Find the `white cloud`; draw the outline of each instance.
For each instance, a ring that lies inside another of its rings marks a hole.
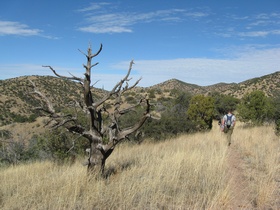
[[[196,58],[182,58],[166,60],[135,60],[131,74],[132,80],[130,84],[142,77],[139,86],[148,87],[165,81],[174,78],[185,82],[204,86],[207,85],[211,85],[222,82],[230,83],[234,82],[237,83],[256,77],[258,77],[273,73],[280,70],[280,48],[265,49],[259,45],[259,49],[250,46],[241,50],[239,49],[227,49],[230,50],[235,50],[235,55],[224,59]],[[104,69],[109,69],[112,73],[105,72],[99,73],[93,72],[92,77],[92,83],[98,82],[94,87],[104,88],[109,91],[127,72],[130,61],[122,61],[120,62],[108,67],[104,67]],[[40,65],[24,64],[15,64],[13,65],[0,65],[0,79],[12,78],[12,77],[28,75],[54,75],[48,68],[44,68]],[[78,77],[83,77],[83,73],[81,69],[77,71],[75,68],[68,68],[54,67],[60,75],[70,76],[69,72]]]
[[[217,35],[228,38],[237,37],[244,39],[247,37],[252,38],[265,38],[272,35],[280,35],[280,29],[279,31],[280,21],[280,13],[261,13],[259,14],[253,15],[249,15],[244,17],[235,15],[229,15],[225,16],[225,20],[227,21],[225,27],[220,26],[220,32],[218,31],[215,32]],[[217,21],[218,25],[221,22]]]
[[[143,77],[141,85],[145,86],[149,86],[174,78],[190,83],[197,84],[202,86],[215,84],[221,82],[225,82],[229,83],[234,82],[238,83],[252,78],[261,76],[275,72],[280,70],[280,48],[275,49],[259,50],[252,50],[240,53],[238,57],[234,58],[220,59],[198,58],[185,58],[169,60],[143,60],[135,61],[135,65],[133,66],[134,76],[139,77]],[[120,69],[126,69],[129,62],[127,61],[115,65],[113,68]]]
[[[265,37],[271,35],[280,35],[280,30],[270,30],[266,31],[258,31],[242,32],[238,33],[239,36],[244,37]]]
[[[106,33],[117,33],[132,32],[132,30],[128,28],[119,26],[107,26],[109,27],[103,26],[98,27],[95,25],[96,26],[90,25],[92,26],[85,27],[81,27],[79,30],[81,31],[93,33],[97,34]]]
[[[124,14],[106,14],[104,15],[96,16],[92,16],[86,20],[90,21],[90,25],[88,26],[79,28],[79,30],[87,32],[96,33],[118,33],[127,32],[131,32],[133,31],[127,27],[133,24],[133,20],[132,20]]]
[[[110,5],[110,3],[102,2],[98,3],[92,3],[87,7],[77,10],[79,12],[86,12],[99,10],[103,7],[109,5]]]
[[[198,18],[208,16],[208,14],[203,12],[188,12],[184,14],[186,15],[184,16],[188,16],[194,18]]]
[[[118,12],[112,11],[112,5],[110,4],[110,8],[103,9],[103,7],[108,6],[109,4],[92,4],[87,8],[81,9],[80,12],[85,12],[87,25],[82,27],[79,27],[78,30],[86,32],[97,33],[114,33],[133,32],[132,26],[139,23],[164,22],[175,22],[182,21],[187,18],[188,19],[196,19],[204,17],[209,14],[203,12],[197,11],[190,11],[182,9],[176,9],[160,10],[149,12],[144,13],[134,12]],[[97,10],[98,8],[98,13],[91,13],[92,10]]]
[[[0,19],[0,35],[13,35],[28,36],[32,36],[39,35],[42,31],[38,29],[32,29],[27,26],[27,25],[16,22],[8,21],[1,21]]]

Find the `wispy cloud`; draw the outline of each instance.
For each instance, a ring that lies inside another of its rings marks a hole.
[[[31,29],[28,25],[17,22],[11,21],[1,21],[0,19],[0,36],[9,36],[13,35],[20,36],[37,36],[42,37],[48,39],[60,39],[57,37],[53,36],[44,34],[43,31],[43,30],[32,28]]]
[[[6,21],[1,21],[0,19],[0,35],[12,35],[29,36],[38,36],[43,31],[38,29],[33,29],[26,25],[18,22]]]
[[[199,11],[190,11],[183,9],[176,9],[160,10],[149,12],[142,13],[136,12],[120,12],[114,10],[112,4],[105,3],[101,4],[90,4],[89,7],[78,10],[80,12],[85,12],[86,16],[87,25],[83,27],[78,28],[78,30],[86,32],[97,33],[114,33],[133,32],[133,26],[139,23],[164,22],[175,22],[182,21],[187,18],[189,19],[191,18],[196,19],[204,17],[208,15],[207,13]],[[91,13],[94,10],[98,11],[98,15]],[[110,9],[106,7],[110,5]]]
[[[261,13],[256,15],[252,17],[251,18],[251,22],[249,23],[249,27],[265,27],[270,26],[279,27],[280,25],[280,13]]]
[[[280,35],[280,30],[270,30],[266,31],[258,31],[242,32],[241,32],[237,34],[241,37],[265,37],[269,35]]]
[[[79,12],[86,12],[95,11],[101,9],[105,6],[111,5],[110,3],[104,2],[101,2],[97,3],[89,3],[91,4],[87,7],[80,9],[76,10]]]
[[[128,32],[132,32],[132,30],[128,27],[133,24],[135,20],[136,19],[132,20],[127,16],[129,15],[121,14],[103,14],[105,15],[95,16],[88,17],[87,20],[90,24],[88,26],[79,28],[79,30],[87,32],[96,33],[117,33]]]
[[[259,14],[244,16],[230,15],[226,15],[225,18],[226,23],[225,27],[220,26],[221,30],[215,32],[217,35],[229,38],[235,38],[233,37],[241,38],[243,39],[247,37],[252,38],[265,38],[272,35],[280,35],[280,13],[259,13]]]
[[[225,82],[230,83],[234,82],[238,83],[252,78],[261,76],[275,72],[280,70],[280,48],[274,48],[268,49],[263,46],[249,46],[244,49],[237,49],[233,48],[227,50],[235,51],[235,55],[228,56],[228,58],[221,59],[199,58],[182,58],[166,60],[135,60],[131,76],[133,78],[131,83],[136,80],[142,77],[142,79],[139,86],[146,87],[154,85],[165,81],[169,79],[175,78],[185,82],[204,86],[207,85],[212,85],[221,82]],[[122,61],[113,65],[105,67],[105,68],[110,70],[111,73],[93,73],[92,78],[93,82],[99,81],[95,86],[100,88],[111,89],[126,73],[128,69],[130,61]],[[41,65],[25,64],[20,64],[6,65],[2,64],[0,67],[0,79],[12,78],[18,75],[53,75],[51,71],[47,68],[43,68]],[[61,75],[69,75],[69,72],[77,76],[83,76],[83,70],[79,70],[72,68],[57,67],[53,66]]]
[[[199,58],[186,58],[167,60],[143,60],[135,61],[134,70],[135,77],[143,76],[142,85],[145,86],[149,86],[174,78],[190,83],[201,85],[210,85],[222,82],[230,83],[234,82],[238,83],[252,78],[261,76],[275,72],[280,70],[280,63],[279,59],[280,53],[280,48],[258,50],[257,49],[250,48],[241,52],[236,52],[237,55],[230,58],[221,59]],[[129,61],[125,61],[115,65],[113,68],[118,69],[125,69]]]

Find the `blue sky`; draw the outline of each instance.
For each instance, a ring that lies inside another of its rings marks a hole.
[[[73,0],[62,1],[54,0],[5,0],[0,2],[0,79],[5,79],[28,75],[53,75],[49,68],[43,68],[42,65],[50,65],[59,73],[67,76],[69,73],[82,78],[84,70],[82,66],[86,61],[85,57],[79,50],[86,52],[90,43],[93,51],[97,51],[102,42],[104,50],[92,61],[100,64],[93,68],[92,81],[98,83],[94,86],[109,90],[126,74],[130,60],[134,59],[135,64],[132,72],[132,82],[142,77],[139,86],[146,87],[174,78],[190,83],[204,86],[224,82],[241,82],[248,79],[280,71],[280,0],[237,0],[233,1],[219,0],[118,0],[99,1]]]

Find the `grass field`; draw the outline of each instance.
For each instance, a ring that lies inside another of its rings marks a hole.
[[[112,173],[107,179],[95,179],[86,175],[86,168],[78,161],[71,166],[67,165],[60,166],[50,162],[35,163],[0,169],[0,209],[6,210],[19,209],[125,209],[228,209],[232,200],[237,192],[232,191],[232,168],[230,164],[229,149],[238,153],[243,165],[239,175],[247,180],[248,187],[250,194],[249,198],[252,205],[257,209],[276,208],[279,203],[277,196],[279,188],[279,179],[278,175],[280,171],[279,160],[280,147],[279,137],[275,136],[272,127],[266,126],[246,129],[238,125],[233,134],[233,143],[230,148],[226,144],[226,140],[216,126],[211,132],[181,136],[159,143],[151,143],[147,141],[139,145],[123,144],[118,147],[107,161],[106,170]]]

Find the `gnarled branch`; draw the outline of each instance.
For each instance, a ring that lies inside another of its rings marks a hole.
[[[72,75],[73,74],[69,74],[73,77],[68,77],[60,75],[50,66],[44,66],[44,65],[41,67],[46,67],[50,69],[57,77],[69,80],[75,80],[81,82],[83,82],[83,79]]]

